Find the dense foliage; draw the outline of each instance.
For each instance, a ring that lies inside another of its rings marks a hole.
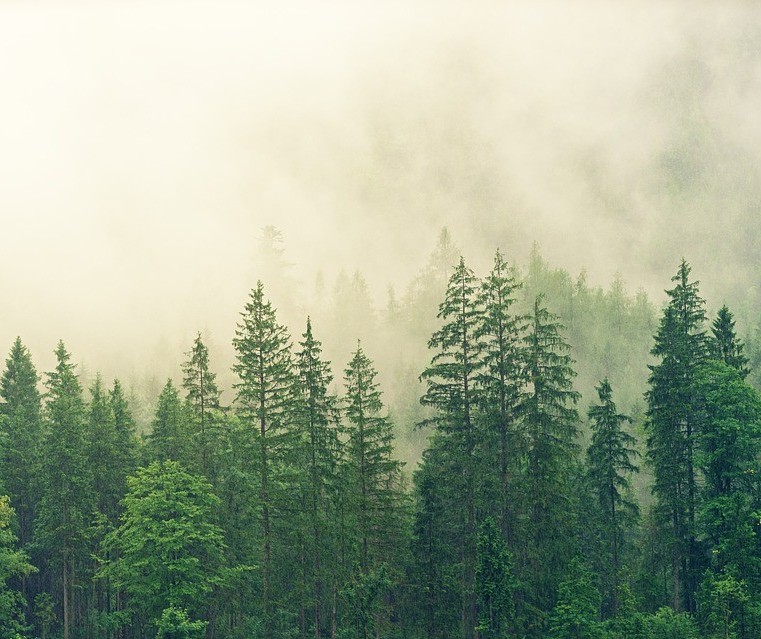
[[[0,576],[0,637],[10,639],[329,638],[544,639],[756,638],[761,629],[761,395],[753,388],[755,353],[738,338],[732,312],[724,305],[711,323],[688,262],[680,262],[659,321],[645,294],[627,295],[619,279],[605,292],[548,267],[535,250],[525,273],[496,253],[491,270],[481,279],[443,234],[430,262],[402,299],[392,296],[384,313],[373,313],[361,276],[340,278],[334,306],[323,306],[293,337],[259,282],[252,290],[235,331],[234,399],[226,406],[212,355],[201,334],[193,340],[177,378],[167,380],[153,405],[149,427],[141,432],[135,399],[118,380],[107,386],[98,374],[84,384],[62,341],[55,350],[56,364],[42,386],[29,352],[19,338],[12,346],[0,382]],[[320,320],[342,325],[342,366],[333,368],[318,337]],[[422,448],[416,467],[405,467],[397,452],[411,443]],[[397,370],[390,380],[377,371]]]

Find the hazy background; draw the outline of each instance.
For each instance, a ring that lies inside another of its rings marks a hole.
[[[0,2],[0,351],[7,352],[16,334],[30,347],[40,371],[51,368],[56,340],[61,337],[86,370],[136,377],[173,374],[197,330],[205,330],[221,355],[217,369],[232,360],[230,342],[249,289],[266,268],[256,250],[263,225],[280,228],[306,313],[341,272],[361,271],[378,306],[385,306],[387,285],[401,292],[426,263],[441,227],[447,226],[474,266],[485,267],[497,245],[520,264],[537,240],[549,262],[575,273],[585,268],[592,284],[606,285],[618,270],[632,290],[642,285],[657,303],[682,254],[690,260],[713,308],[728,300],[744,319],[757,306],[761,256],[761,4],[754,2],[369,3],[159,2]]]

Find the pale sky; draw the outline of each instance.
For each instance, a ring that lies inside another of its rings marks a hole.
[[[273,224],[283,231],[287,254],[307,290],[321,268],[330,282],[340,269],[363,271],[381,304],[388,283],[402,289],[424,263],[441,227],[447,224],[473,264],[484,264],[498,245],[521,262],[536,239],[550,261],[575,273],[586,267],[594,284],[606,285],[619,270],[631,287],[660,291],[684,254],[709,290],[740,298],[759,278],[761,129],[761,10],[757,3],[725,2],[388,2],[10,2],[0,2],[0,351],[6,352],[17,333],[30,345],[42,371],[49,367],[58,337],[92,368],[140,367],[141,354],[161,355],[156,343],[185,344],[203,327],[227,344],[255,275],[256,239],[263,224]]]

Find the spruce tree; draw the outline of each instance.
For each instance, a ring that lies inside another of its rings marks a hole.
[[[725,304],[718,312],[716,317],[712,324],[713,339],[711,345],[712,354],[715,358],[736,369],[744,379],[750,372],[748,366],[749,360],[744,354],[745,345],[738,339],[735,329],[735,321],[733,315]]]
[[[251,293],[237,328],[233,344],[237,353],[237,361],[233,368],[241,380],[235,385],[241,418],[254,431],[258,450],[259,504],[261,515],[261,535],[262,614],[265,639],[273,637],[272,583],[272,523],[273,509],[286,500],[281,479],[278,475],[287,466],[287,459],[293,451],[296,426],[292,412],[296,393],[290,341],[287,329],[277,322],[276,313],[270,302],[264,298],[263,283],[259,282]]]
[[[402,512],[401,473],[401,462],[393,459],[393,427],[388,417],[384,415],[381,394],[375,379],[377,374],[371,361],[359,345],[345,371],[345,394],[344,409],[348,429],[347,461],[358,551],[358,573],[355,577],[355,619],[360,619],[359,632],[362,639],[367,639],[376,628],[376,620],[369,609],[375,607],[383,593],[382,583],[386,568],[391,559],[400,552],[404,533]],[[374,597],[360,596],[359,592],[368,593],[368,588],[374,592]]]
[[[194,448],[191,438],[187,411],[172,380],[168,379],[158,398],[156,410],[151,432],[148,437],[147,451],[151,460],[163,461],[172,460],[180,462],[184,467],[189,468],[192,462]]]
[[[216,383],[216,375],[209,370],[209,354],[199,332],[182,366],[184,376],[182,385],[189,408],[193,427],[193,446],[198,452],[200,470],[214,485],[217,473],[216,464],[217,447],[215,443],[218,438],[216,434],[218,416],[220,393]]]
[[[431,422],[448,441],[448,447],[458,468],[452,479],[462,477],[458,502],[461,515],[459,522],[460,559],[462,566],[462,615],[464,636],[468,639],[474,635],[477,622],[475,590],[476,534],[476,465],[475,454],[477,443],[475,412],[478,406],[477,381],[481,366],[481,347],[477,337],[481,318],[478,296],[479,282],[462,257],[449,280],[444,300],[440,306],[438,316],[444,324],[429,339],[429,348],[437,350],[429,366],[420,377],[428,386],[421,402],[436,409],[437,413]]]
[[[649,388],[645,395],[648,405],[647,413],[648,453],[655,475],[653,490],[657,498],[656,510],[672,556],[672,602],[677,612],[683,604],[690,613],[695,610],[695,592],[699,576],[704,567],[701,550],[698,545],[695,526],[697,487],[694,453],[699,419],[695,382],[697,371],[708,356],[708,340],[703,327],[705,319],[704,302],[699,295],[698,282],[690,282],[690,267],[683,259],[673,280],[675,287],[666,291],[669,301],[662,317],[651,353],[661,361],[650,367]]]
[[[552,604],[559,574],[569,552],[571,503],[571,482],[578,447],[576,443],[578,415],[575,406],[580,396],[573,388],[573,360],[568,354],[569,349],[560,332],[562,327],[557,317],[544,307],[541,295],[534,300],[533,310],[528,319],[528,332],[524,339],[528,382],[521,399],[520,409],[526,445],[525,471],[522,478],[527,528],[523,536],[530,604],[541,610],[548,610]]]
[[[9,495],[18,519],[18,540],[23,549],[32,541],[34,519],[39,499],[39,485],[40,441],[42,433],[41,414],[41,399],[37,386],[39,379],[28,350],[17,337],[6,361],[6,367],[0,379],[0,430],[3,436],[3,451],[0,460],[0,479]]]
[[[508,266],[501,254],[497,250],[492,271],[482,283],[480,294],[480,305],[483,309],[483,319],[477,330],[477,335],[482,344],[482,354],[483,368],[478,380],[482,389],[481,398],[483,413],[482,419],[486,431],[483,446],[483,462],[482,473],[486,477],[498,470],[496,501],[498,506],[497,516],[502,530],[508,539],[514,540],[514,479],[519,467],[521,452],[523,448],[517,423],[520,393],[525,382],[525,356],[522,340],[526,320],[515,312],[515,294],[520,285],[517,281],[514,269]],[[497,451],[497,460],[491,455],[492,451]]]
[[[92,473],[88,463],[87,416],[80,383],[63,342],[59,342],[55,352],[57,363],[55,370],[47,374],[45,415],[46,431],[42,446],[43,453],[41,467],[41,496],[35,534],[47,552],[50,564],[58,568],[61,574],[60,589],[64,639],[68,639],[71,631],[79,622],[73,614],[77,607],[74,600],[79,589],[78,571],[89,555],[89,540],[95,515],[95,497]]]
[[[337,412],[336,399],[328,390],[333,378],[330,369],[330,364],[322,359],[321,343],[313,337],[311,319],[307,318],[306,332],[302,335],[303,341],[299,342],[300,349],[296,354],[296,367],[298,378],[300,420],[306,442],[304,451],[306,468],[304,497],[308,527],[308,542],[305,546],[309,564],[311,595],[315,638],[319,639],[327,628],[327,594],[335,589],[331,579],[330,563],[326,558],[335,552],[335,493],[337,489],[337,470],[341,452],[336,424]]]
[[[620,575],[621,571],[624,534],[637,512],[637,507],[628,494],[631,488],[628,476],[638,470],[632,461],[637,454],[634,448],[636,441],[633,436],[623,430],[624,424],[633,422],[630,416],[618,413],[612,398],[612,389],[606,377],[596,389],[600,403],[590,406],[588,413],[592,429],[592,440],[587,451],[588,475],[599,502],[601,513],[601,529],[605,550],[603,557],[603,572],[606,588],[604,603],[613,617],[618,614]]]

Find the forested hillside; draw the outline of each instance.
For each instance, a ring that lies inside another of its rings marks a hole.
[[[519,638],[546,639],[755,638],[761,634],[761,394],[747,381],[758,379],[755,350],[740,338],[731,309],[707,305],[689,263],[676,257],[663,308],[657,309],[642,291],[630,295],[619,276],[604,291],[547,264],[536,249],[523,267],[498,251],[475,260],[491,266],[477,273],[443,230],[426,266],[399,297],[390,292],[385,309],[376,310],[361,275],[340,276],[331,295],[322,282],[308,300],[294,299],[277,231],[268,226],[263,235],[270,272],[251,290],[236,319],[230,371],[217,365],[201,332],[150,408],[150,422],[142,427],[138,414],[147,410],[126,380],[107,380],[92,372],[83,380],[63,340],[56,345],[54,369],[38,372],[22,337],[11,344],[0,384],[0,638],[80,639],[239,638]],[[278,305],[271,302],[267,279],[277,281]],[[300,326],[287,326],[283,319],[305,311]]]

